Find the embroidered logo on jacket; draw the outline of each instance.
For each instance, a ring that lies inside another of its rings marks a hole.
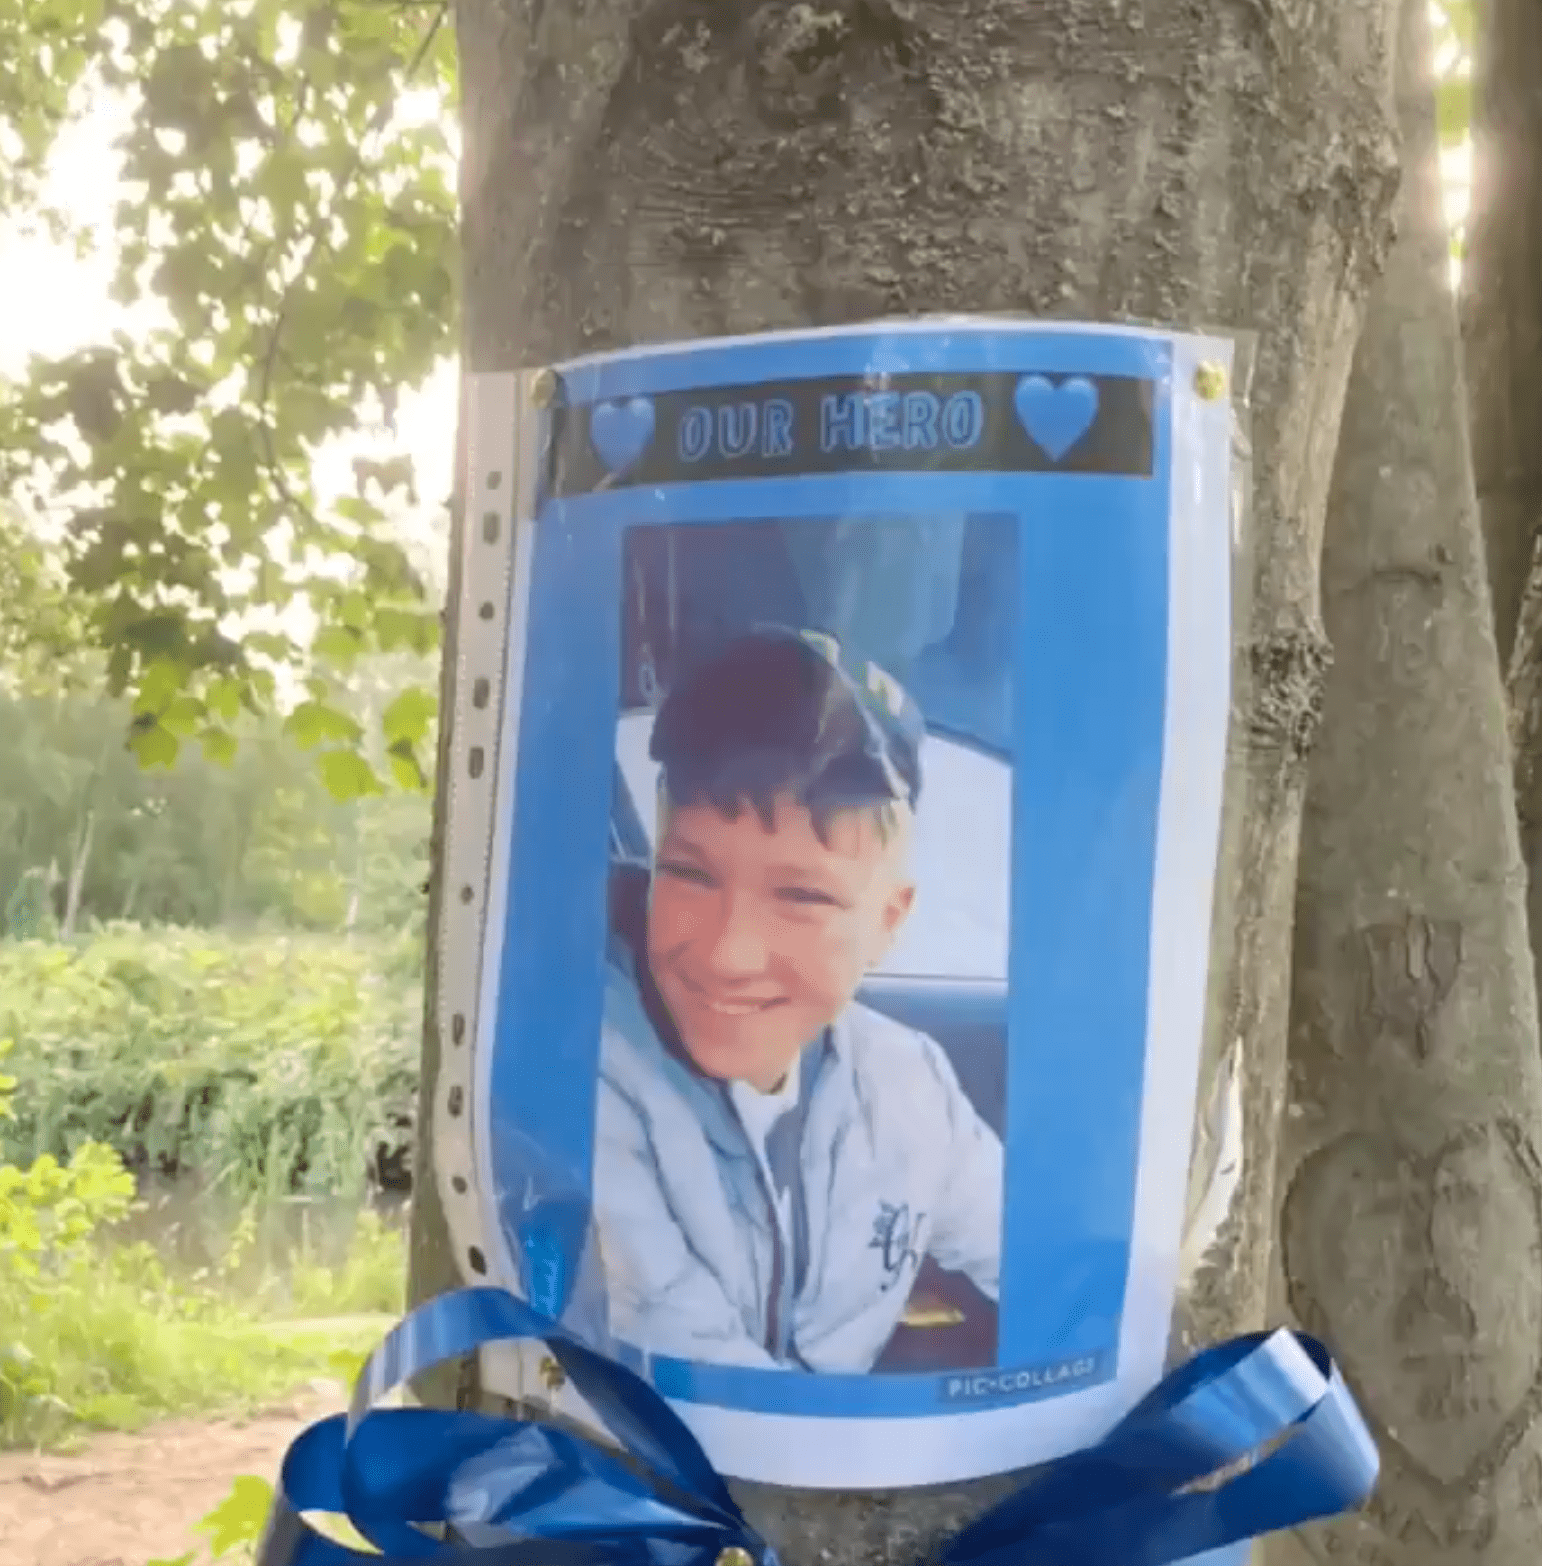
[[[869,1248],[878,1250],[886,1276],[883,1287],[886,1291],[898,1281],[910,1265],[919,1266],[920,1257],[915,1247],[915,1239],[925,1214],[913,1214],[908,1203],[895,1204],[880,1201]]]

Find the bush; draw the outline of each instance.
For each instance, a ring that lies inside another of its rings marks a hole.
[[[369,1209],[350,1215],[348,1241],[328,1258],[307,1245],[275,1270],[257,1252],[269,1204],[253,1193],[209,1266],[181,1271],[149,1243],[128,1243],[123,1220],[146,1213],[122,1152],[171,1172],[215,1168],[229,1189],[307,1180],[362,1186],[362,1159],[391,1092],[400,1092],[412,1050],[383,1024],[382,980],[357,952],[222,947],[190,937],[159,940],[119,931],[112,939],[76,950],[32,944],[0,948],[0,1009],[24,1040],[20,1049],[0,1033],[0,1056],[25,1076],[0,1076],[0,1136],[17,1153],[0,1156],[0,1446],[53,1442],[81,1425],[133,1428],[160,1414],[259,1404],[322,1372],[348,1377],[404,1305],[403,1234]],[[400,1011],[411,1003],[411,983],[398,971],[394,991]],[[350,1039],[359,1039],[362,1069],[348,1070]],[[198,1027],[201,1000],[211,1008],[206,1027]],[[117,1147],[92,1138],[93,1129],[116,1139]]]
[[[0,1124],[0,1161],[27,1163],[44,1154],[66,1163],[89,1143],[111,1146],[133,1170],[164,1175],[194,1175],[238,1200],[298,1193],[362,1196],[367,1185],[407,1163],[417,1072],[421,997],[417,944],[353,943],[324,938],[237,939],[213,932],[148,931],[122,926],[77,943],[0,942],[0,1036],[15,1038],[13,1068],[21,1082],[11,1122]]]

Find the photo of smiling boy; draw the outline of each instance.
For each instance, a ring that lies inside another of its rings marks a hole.
[[[813,633],[764,631],[741,638],[679,680],[657,712],[649,752],[660,768],[657,837],[651,870],[620,876],[613,904],[597,1114],[594,1197],[614,1337],[642,1351],[695,1362],[852,1373],[871,1371],[900,1323],[923,1262],[963,1275],[992,1303],[999,1293],[1003,1145],[967,1098],[943,1049],[932,1039],[856,1001],[856,991],[893,942],[916,899],[907,854],[921,787],[922,719],[907,695],[878,669],[848,673],[833,642]]]

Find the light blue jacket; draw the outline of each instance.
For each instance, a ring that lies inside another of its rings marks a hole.
[[[648,1017],[624,956],[608,965],[598,1098],[594,1194],[600,1256],[614,1338],[648,1353],[701,1362],[856,1373],[869,1371],[898,1324],[923,1257],[966,1275],[992,1300],[998,1294],[1003,1192],[1003,1146],[967,1100],[942,1049],[930,1038],[860,1005],[852,1005],[802,1057],[802,1202],[789,1244],[781,1237],[758,1159],[723,1085],[703,1077],[663,1043]]]

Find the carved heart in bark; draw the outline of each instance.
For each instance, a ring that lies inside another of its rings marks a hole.
[[[1375,1421],[1428,1478],[1443,1484],[1467,1483],[1521,1435],[1522,1403],[1542,1367],[1542,1229],[1534,1164],[1518,1131],[1506,1124],[1469,1127],[1426,1158],[1409,1153],[1387,1140],[1352,1134],[1320,1150],[1302,1164],[1283,1205],[1285,1261],[1296,1313],[1340,1358]]]

